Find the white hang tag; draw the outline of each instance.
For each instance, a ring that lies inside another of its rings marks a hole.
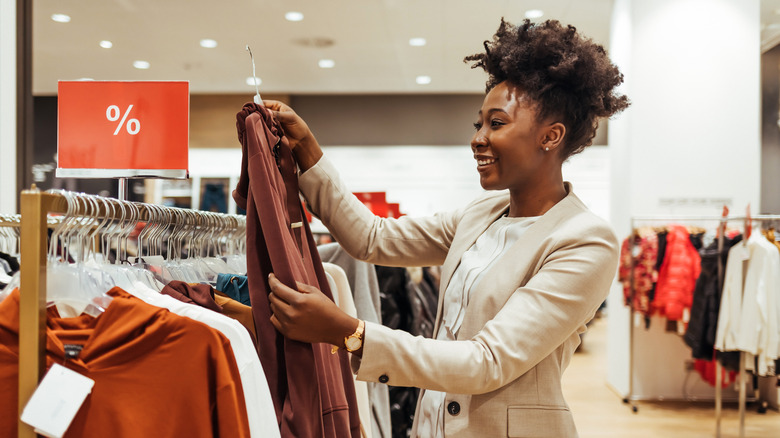
[[[35,432],[47,437],[60,438],[64,435],[86,398],[91,392],[95,382],[89,378],[58,364],[54,364],[49,370],[25,407],[21,416],[23,422],[35,428]]]

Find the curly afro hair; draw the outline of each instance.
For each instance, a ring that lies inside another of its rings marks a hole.
[[[484,41],[485,52],[468,56],[463,61],[472,63],[471,68],[481,67],[488,73],[487,92],[503,81],[507,81],[523,90],[537,105],[539,121],[553,116],[566,126],[562,155],[564,159],[580,152],[592,143],[600,118],[609,117],[627,108],[630,103],[627,97],[616,93],[614,88],[623,82],[623,76],[616,66],[612,64],[603,47],[578,34],[576,28],[570,25],[565,27],[555,20],[549,20],[542,23],[534,23],[526,19],[519,27],[508,23],[503,19],[492,41]]]

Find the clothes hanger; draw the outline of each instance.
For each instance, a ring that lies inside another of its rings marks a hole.
[[[113,286],[108,276],[103,272],[89,268],[84,264],[89,245],[84,244],[91,233],[90,227],[98,223],[98,211],[97,204],[87,199],[65,191],[58,191],[65,197],[67,206],[65,219],[55,229],[51,238],[47,263],[47,306],[55,306],[62,317],[75,317],[83,313],[96,317],[105,311],[113,298],[105,293]],[[76,263],[71,264],[67,261],[70,254],[75,254]],[[62,242],[60,256],[57,257],[57,242]]]
[[[256,93],[254,97],[254,103],[259,105],[264,106],[259,90],[259,85],[257,80],[255,64],[252,52],[250,46],[246,45],[245,49],[249,52],[252,65],[252,75],[254,84],[256,89]]]

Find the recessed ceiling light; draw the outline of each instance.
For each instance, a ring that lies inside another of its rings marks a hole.
[[[333,68],[335,65],[335,61],[331,59],[322,59],[318,61],[318,64],[320,68]]]
[[[53,14],[51,17],[52,20],[56,22],[66,23],[71,21],[71,17],[65,14],[61,14],[57,13],[58,14]]]
[[[430,76],[422,75],[416,77],[416,83],[421,85],[430,84],[431,82],[431,78]]]
[[[260,85],[262,84],[262,80],[260,78],[256,77],[247,77],[246,80],[246,84],[251,86]]]
[[[302,13],[300,12],[290,11],[292,12],[288,12],[285,14],[285,18],[289,21],[298,22],[298,21],[302,21],[304,17]]]
[[[542,17],[545,13],[541,10],[537,9],[530,9],[532,10],[527,10],[525,13],[525,17],[529,19],[533,19]]]
[[[427,42],[425,38],[422,38],[419,37],[415,38],[411,38],[408,43],[412,46],[425,46]]]
[[[99,42],[100,47],[108,49],[108,48],[112,48],[113,45],[111,41],[105,40],[103,40]]]
[[[780,9],[776,9],[775,8],[774,13],[780,15]]]
[[[146,61],[141,60],[137,60],[133,62],[133,66],[138,69],[149,69],[150,67],[150,63]]]
[[[201,47],[208,48],[213,48],[217,47],[217,41],[213,39],[201,39],[200,42]]]

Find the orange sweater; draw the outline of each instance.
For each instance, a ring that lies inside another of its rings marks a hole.
[[[64,437],[249,437],[248,421],[239,374],[229,342],[222,334],[203,324],[147,304],[115,287],[107,293],[114,298],[104,313],[95,318],[85,315],[73,318],[60,318],[54,307],[48,310],[46,341],[47,367],[59,363],[94,380],[95,384]],[[0,437],[17,436],[19,291],[15,291],[0,304],[0,395]],[[63,347],[67,344],[84,346],[76,359],[65,359]]]

